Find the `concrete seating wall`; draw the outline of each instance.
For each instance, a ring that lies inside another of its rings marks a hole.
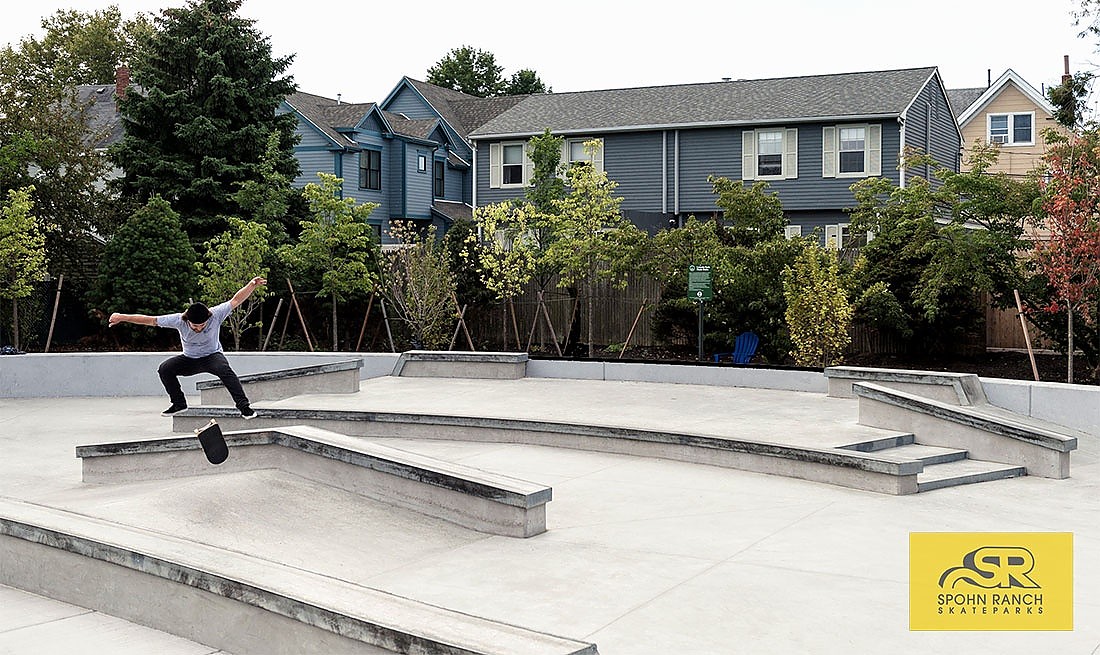
[[[363,366],[363,359],[355,359],[238,376],[251,402],[283,399],[303,394],[332,393],[354,393],[360,390],[360,370]],[[232,399],[220,380],[204,380],[196,382],[196,387],[200,394],[201,403],[205,405],[233,405]]]
[[[330,655],[377,655],[387,653],[419,653],[423,655],[598,655],[595,644],[552,635],[441,608],[247,554],[35,504],[0,498],[0,583],[102,612],[239,655],[298,655],[309,652]]]
[[[415,350],[401,353],[391,375],[398,376],[490,379],[519,379],[525,377],[528,358],[527,353],[485,352],[441,351],[419,351]]]
[[[938,401],[956,405],[977,405],[986,403],[986,397],[980,381],[976,375],[961,373],[892,369],[854,367],[829,367],[824,370],[824,374],[828,381],[828,393],[829,397],[848,398],[856,398],[852,386],[861,382],[872,382],[879,385],[927,397]]]

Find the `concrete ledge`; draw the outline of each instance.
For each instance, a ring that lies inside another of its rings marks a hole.
[[[363,366],[363,359],[353,359],[263,372],[238,376],[250,401],[279,400],[303,394],[330,393],[353,393],[359,391],[360,370]],[[233,405],[233,400],[219,379],[197,381],[196,388],[200,393],[201,403],[211,405]]]
[[[1069,477],[1070,452],[1077,448],[1078,437],[1052,430],[1050,426],[986,405],[980,408],[957,406],[872,383],[858,383],[851,387],[859,399],[859,423],[868,426],[913,432],[918,443],[937,446],[964,449],[975,459],[1025,466],[1029,475],[1060,479]]]
[[[650,382],[783,390],[822,393],[827,391],[827,382],[820,371],[781,369],[756,366],[742,366],[734,367],[705,364],[694,365],[684,364],[553,360],[545,359],[533,359],[527,363],[527,377],[538,378]]]
[[[981,383],[977,375],[960,373],[879,368],[838,366],[825,368],[824,374],[828,381],[828,393],[829,397],[854,398],[853,385],[860,382],[873,382],[883,386],[914,394],[931,398],[941,402],[964,406],[986,404],[986,397]]]
[[[527,353],[450,351],[423,351],[416,350],[404,352],[400,355],[393,369],[392,376],[494,379],[521,379],[526,375]]]
[[[160,352],[46,353],[29,353],[24,355],[0,357],[0,398],[163,396],[165,392],[157,374],[158,365],[166,359],[180,352]],[[238,376],[278,369],[348,360],[350,353],[296,352],[238,352],[225,353]],[[382,377],[390,374],[398,357],[396,353],[354,353],[365,362],[360,374],[361,378]],[[196,381],[214,379],[211,375],[203,374],[198,376],[180,378],[183,391],[189,395],[196,393]]]
[[[417,653],[427,655],[597,655],[596,645],[542,633],[444,609],[245,554],[60,510],[0,498],[0,583],[125,619],[239,655],[261,655]]]
[[[523,538],[546,532],[545,506],[553,496],[549,487],[400,450],[306,425],[225,433],[231,456],[221,465],[211,466],[205,459],[196,438],[186,437],[77,446],[76,455],[82,459],[83,481],[91,483],[116,483],[272,468],[277,468],[312,480],[491,534]]]
[[[924,469],[920,461],[879,453],[865,453],[844,449],[820,449],[682,433],[532,420],[402,413],[325,410],[265,409],[247,424],[254,426],[301,424],[339,431],[343,434],[374,438],[386,437],[529,444],[669,459],[786,476],[891,494],[916,493],[916,476]],[[215,417],[225,426],[243,426],[245,422],[229,407],[196,407],[174,415],[173,425],[176,432],[191,431]]]

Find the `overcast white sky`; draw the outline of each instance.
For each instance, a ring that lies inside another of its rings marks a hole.
[[[1056,0],[1041,3],[997,0],[926,0],[920,3],[890,3],[879,0],[757,0],[752,2],[680,0],[664,4],[594,0],[556,0],[552,2],[315,0],[303,3],[244,0],[241,14],[256,21],[256,28],[269,37],[275,55],[296,55],[291,72],[302,91],[352,102],[381,101],[404,75],[424,80],[427,69],[453,49],[465,44],[494,54],[506,77],[520,69],[531,68],[556,92],[717,81],[724,77],[749,79],[929,66],[938,66],[948,88],[985,86],[990,68],[994,79],[1010,67],[1037,88],[1058,83],[1067,54],[1072,70],[1100,71],[1096,37],[1079,38],[1071,14],[1080,2]],[[116,4],[125,16],[185,4],[185,0],[8,0],[4,4],[0,43],[16,45],[26,35],[40,35],[40,19],[62,9],[92,11]]]

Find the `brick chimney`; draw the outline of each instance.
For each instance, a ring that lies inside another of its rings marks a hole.
[[[130,84],[130,70],[125,64],[120,66],[116,70],[116,86],[115,93],[118,98],[125,98],[127,88]]]

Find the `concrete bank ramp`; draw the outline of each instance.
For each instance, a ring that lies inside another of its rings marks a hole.
[[[432,655],[596,655],[596,645],[542,633],[441,608],[255,556],[59,509],[0,497],[0,583],[89,608],[240,655],[300,655],[307,652],[337,655],[394,653]]]

